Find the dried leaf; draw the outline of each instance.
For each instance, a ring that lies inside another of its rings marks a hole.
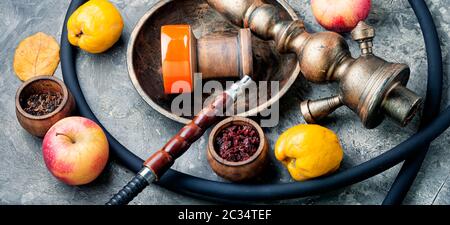
[[[41,75],[47,75],[52,76],[54,73],[59,63],[60,58],[59,53],[60,48],[59,45],[54,38],[42,32],[37,33],[28,37],[21,41],[16,49],[14,57],[13,67],[16,74],[20,80],[25,81],[33,77]]]

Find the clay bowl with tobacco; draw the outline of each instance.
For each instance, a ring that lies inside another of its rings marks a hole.
[[[18,89],[15,100],[17,118],[22,127],[32,134],[38,137],[44,137],[49,128],[60,120],[71,115],[75,108],[75,101],[72,95],[62,81],[54,77],[45,75],[32,78],[23,83],[21,87]]]
[[[246,118],[234,116],[221,121],[213,128],[208,138],[207,153],[208,162],[215,173],[224,178],[234,182],[239,182],[248,181],[254,179],[263,172],[267,165],[269,160],[268,156],[269,146],[267,139],[261,127],[253,120]]]

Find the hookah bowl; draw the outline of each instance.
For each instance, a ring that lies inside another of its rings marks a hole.
[[[237,35],[226,35],[222,34],[210,35],[196,39],[190,25],[166,25],[161,27],[161,49],[162,75],[165,94],[174,94],[191,92],[194,88],[194,73],[201,73],[202,79],[225,78],[241,78],[245,75],[253,75],[253,67],[251,41],[251,32],[247,29],[240,29]]]
[[[274,40],[278,51],[282,53],[296,53],[302,73],[306,79],[314,83],[339,82],[341,92],[334,96],[318,100],[307,100],[301,103],[301,112],[307,123],[315,123],[328,115],[338,108],[344,105],[353,110],[359,117],[366,128],[374,128],[380,124],[387,115],[402,126],[408,124],[420,107],[422,100],[417,94],[405,87],[409,79],[410,71],[408,65],[389,62],[373,54],[372,48],[376,30],[362,21],[352,32],[352,38],[359,43],[361,54],[358,58],[353,58],[350,53],[348,45],[340,34],[333,32],[320,32],[311,34],[306,31],[303,22],[299,20],[293,20],[283,17],[278,8],[261,0],[245,0],[235,1],[207,0],[209,5],[237,26],[248,28],[258,37],[264,40]]]

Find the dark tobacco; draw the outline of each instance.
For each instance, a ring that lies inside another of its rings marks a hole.
[[[255,128],[251,126],[245,125],[232,125],[227,127],[220,131],[215,140],[215,148],[220,157],[228,161],[235,162],[245,161],[246,160],[256,153],[260,143],[259,135]]]
[[[40,116],[48,114],[54,111],[61,103],[63,99],[61,93],[57,92],[49,91],[41,93],[39,93],[30,95],[26,100],[24,108],[24,112],[25,111],[30,114],[36,116]]]

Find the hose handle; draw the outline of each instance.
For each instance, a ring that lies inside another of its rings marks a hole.
[[[205,131],[216,122],[219,118],[223,116],[227,107],[232,106],[237,97],[245,91],[245,90],[253,80],[249,76],[245,75],[240,81],[234,84],[228,89],[226,91],[215,97],[213,101],[199,113],[195,117],[190,123],[185,126],[173,137],[167,143],[163,148],[156,152],[145,161],[142,170],[109,201],[106,205],[120,205],[127,204],[143,190],[147,186],[152,183],[160,177],[173,165],[174,161],[184,153],[190,146],[193,143],[202,136]]]
[[[108,205],[125,205],[132,201],[137,195],[145,189],[148,185],[154,181],[155,177],[155,176],[151,170],[146,167],[144,167],[139,173],[135,175],[131,181],[129,182],[116,194],[105,204]]]
[[[203,134],[210,126],[216,122],[225,108],[233,103],[233,101],[228,94],[224,92],[215,98],[213,102],[203,109],[190,123],[185,126],[174,136],[158,151],[149,157],[144,163],[144,165],[153,171],[157,178],[161,177],[173,164],[175,160],[183,154],[190,146],[194,142],[203,135]]]
[[[253,81],[251,77],[245,74],[242,79],[232,85],[232,86],[222,93],[216,96],[210,104],[204,108],[194,117],[190,123],[185,126],[174,136],[158,151],[151,156],[144,162],[144,166],[148,168],[153,172],[157,179],[163,175],[173,164],[175,160],[183,154],[191,145],[193,143],[201,137],[205,131],[215,123],[220,118],[224,116],[228,107],[232,106],[238,96],[244,93],[246,89]]]

